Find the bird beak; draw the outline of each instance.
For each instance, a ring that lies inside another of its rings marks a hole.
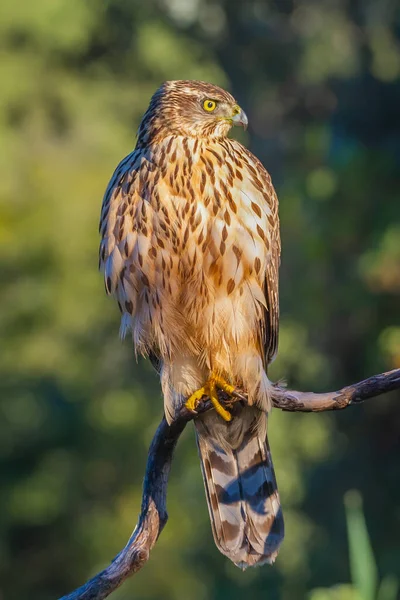
[[[234,125],[243,126],[244,130],[246,130],[248,125],[248,120],[247,116],[243,110],[237,105],[235,105],[233,109],[233,113],[232,122]]]

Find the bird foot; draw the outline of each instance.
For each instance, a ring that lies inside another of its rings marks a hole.
[[[218,389],[222,390],[229,396],[234,396],[242,398],[242,396],[237,392],[235,387],[228,383],[222,378],[213,374],[205,385],[194,392],[188,399],[185,404],[186,408],[191,411],[195,412],[196,408],[203,397],[205,396],[209,397],[213,406],[218,414],[227,422],[231,421],[232,417],[231,413],[223,407],[218,398]]]

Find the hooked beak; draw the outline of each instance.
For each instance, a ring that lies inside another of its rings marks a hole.
[[[243,110],[237,105],[235,105],[233,109],[232,123],[235,125],[242,126],[244,130],[246,130],[248,125],[248,120],[247,116]]]

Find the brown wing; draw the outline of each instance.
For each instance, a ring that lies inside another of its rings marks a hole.
[[[267,307],[264,311],[264,318],[262,323],[260,332],[261,342],[263,346],[266,366],[273,361],[276,355],[278,347],[279,325],[279,272],[281,248],[278,208],[278,199],[269,174],[259,160],[247,149],[243,148],[247,157],[251,162],[257,174],[258,179],[262,185],[262,194],[271,211],[268,220],[270,228],[270,259],[267,265],[265,278],[264,291]]]
[[[128,229],[126,216],[129,209],[136,209],[134,203],[137,198],[129,192],[132,181],[136,176],[140,163],[141,153],[135,150],[121,161],[115,170],[106,190],[103,200],[99,228],[101,239],[99,253],[99,267],[103,270],[106,290],[107,294],[115,293],[118,280],[123,264],[121,253],[117,247],[126,235]],[[115,259],[113,261],[113,251],[117,248]]]
[[[103,271],[107,293],[116,297],[121,313],[121,337],[131,331],[136,352],[147,356],[151,354],[152,362],[157,364],[159,355],[170,356],[172,346],[179,347],[183,339],[187,338],[185,326],[177,301],[181,284],[179,277],[182,227],[183,220],[180,215],[180,229],[176,226],[176,212],[171,199],[175,197],[170,188],[177,180],[178,161],[175,153],[175,159],[169,161],[165,146],[161,144],[152,148],[137,148],[119,164],[110,182],[104,197],[100,225],[102,240],[100,246],[100,266]],[[183,207],[188,204],[183,192],[180,198]]]
[[[142,270],[148,262],[148,249],[152,232],[151,223],[147,222],[152,218],[147,212],[147,189],[151,180],[150,163],[145,159],[142,149],[136,149],[123,159],[117,167],[110,181],[104,196],[99,227],[101,236],[99,256],[99,265],[104,274],[104,281],[107,294],[112,294],[117,300],[122,315],[120,332],[122,337],[132,328],[138,304],[146,311],[147,304],[145,279]]]
[[[267,302],[268,309],[265,313],[265,324],[264,347],[265,355],[267,364],[271,363],[275,357],[278,349],[279,323],[279,273],[281,246],[280,239],[278,207],[278,200],[269,176],[268,176],[270,187],[272,204],[275,209],[274,213],[273,226],[271,234],[271,258],[266,271],[266,276],[264,292]]]

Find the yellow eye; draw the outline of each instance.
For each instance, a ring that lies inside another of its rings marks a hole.
[[[207,112],[211,112],[214,111],[217,105],[216,102],[210,99],[206,99],[203,103],[203,107]]]

